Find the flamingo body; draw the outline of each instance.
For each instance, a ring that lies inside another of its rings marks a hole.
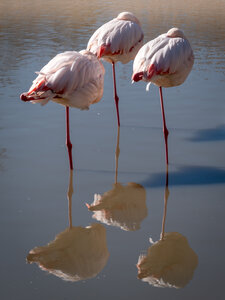
[[[112,63],[113,71],[114,92],[114,96],[117,114],[118,127],[120,125],[119,108],[118,106],[119,98],[117,94],[115,72],[115,63],[119,61],[124,64],[128,63],[129,61],[134,59],[138,51],[143,44],[143,39],[144,35],[139,21],[132,13],[128,12],[121,12],[117,17],[106,23],[96,30],[88,42],[87,49],[95,54],[98,58],[102,58],[108,62]]]
[[[143,39],[144,35],[139,22],[137,18],[131,13],[123,12],[118,15],[117,17],[106,23],[96,30],[88,42],[87,49],[95,54],[99,57],[101,57],[107,61],[111,62],[115,62],[119,61],[125,64],[134,59],[135,56],[143,44]]]
[[[104,68],[100,61],[90,52],[86,50],[79,51],[81,52],[72,51],[68,51],[57,55],[44,66],[38,74],[38,77],[34,80],[32,85],[28,92],[21,95],[21,99],[24,101],[30,101],[37,103],[45,104],[50,100],[66,106],[79,108],[80,109],[88,109],[91,104],[99,102],[103,94],[104,74]]]
[[[182,31],[176,28],[172,28],[166,33],[161,35],[145,44],[139,51],[137,55],[134,60],[133,69],[133,75],[132,77],[134,81],[142,80],[148,82],[153,82],[156,86],[167,87],[178,86],[184,82],[191,70],[194,62],[194,57],[192,49],[189,42],[184,35]]]
[[[191,70],[194,62],[194,57],[192,49],[189,42],[182,31],[177,28],[172,28],[166,33],[161,35],[145,44],[139,51],[134,59],[132,80],[136,82],[142,80],[159,86],[161,107],[163,123],[163,129],[165,142],[166,162],[168,166],[168,145],[167,140],[169,132],[167,128],[166,123],[162,92],[162,87],[171,87],[180,85],[184,82]]]
[[[103,94],[104,76],[104,67],[94,54],[86,50],[79,51],[81,52],[72,51],[68,51],[57,55],[44,66],[38,74],[38,76],[34,81],[28,92],[21,94],[20,98],[24,101],[30,101],[34,103],[41,103],[42,105],[46,104],[49,100],[59,103],[66,106],[66,143],[68,150],[70,169],[73,170],[72,149],[72,145],[70,140],[69,119],[69,107],[75,107],[81,109],[88,109],[91,104],[99,102]]]

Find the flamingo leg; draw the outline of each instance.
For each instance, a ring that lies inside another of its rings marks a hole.
[[[165,143],[165,147],[166,161],[167,166],[168,164],[168,136],[169,132],[166,125],[165,115],[163,101],[162,88],[161,86],[159,87],[160,95],[161,108],[163,123],[163,130]]]
[[[70,107],[66,106],[66,143],[68,151],[69,158],[70,168],[72,170],[73,170],[73,166],[72,153],[72,144],[70,138],[69,121],[69,108]]]
[[[116,107],[117,115],[118,126],[120,127],[120,123],[119,110],[119,98],[117,94],[116,84],[115,69],[115,64],[116,63],[112,62],[113,77],[114,87],[114,95],[115,103]]]

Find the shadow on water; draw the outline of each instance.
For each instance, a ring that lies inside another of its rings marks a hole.
[[[191,138],[188,140],[195,142],[209,142],[220,141],[224,141],[225,139],[225,125],[221,125],[214,128],[203,129],[201,130],[196,131],[195,135]]]
[[[170,172],[170,186],[193,185],[198,185],[221,184],[225,184],[225,170],[223,169],[211,167],[205,167],[191,166],[189,167],[183,166],[176,171]],[[164,186],[165,177],[165,173],[156,173],[140,183],[145,187],[159,187]]]
[[[6,151],[7,152],[6,148],[0,148],[0,171],[4,171],[5,169],[3,163],[4,161],[7,157]]]

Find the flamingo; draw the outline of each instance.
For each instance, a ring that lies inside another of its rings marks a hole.
[[[46,104],[50,100],[61,104],[66,107],[66,143],[69,157],[70,169],[73,170],[72,149],[72,144],[70,139],[69,118],[69,107],[74,107],[83,110],[88,110],[90,105],[99,102],[102,97],[103,93],[104,75],[105,71],[102,64],[95,55],[87,50],[83,50],[79,52],[73,51],[68,51],[58,54],[43,67],[40,72],[37,72],[38,76],[34,81],[28,92],[20,94],[21,100],[36,103]]]
[[[114,88],[114,96],[116,108],[118,125],[120,127],[119,107],[118,106],[119,98],[117,94],[116,84],[115,67],[115,63],[119,61],[125,64],[134,59],[138,51],[143,44],[144,35],[139,21],[132,13],[128,12],[121,12],[117,17],[106,23],[96,30],[89,40],[87,47],[87,49],[95,54],[98,58],[102,58],[108,62],[112,63],[112,67]]]
[[[194,62],[194,55],[190,44],[183,32],[183,31],[177,28],[171,28],[168,32],[161,35],[145,44],[139,51],[134,60],[133,67],[133,73],[132,78],[134,82],[142,80],[148,82],[147,89],[148,91],[149,84],[152,82],[159,87],[161,108],[162,114],[164,138],[165,143],[166,162],[168,166],[168,143],[167,141],[169,132],[166,125],[165,115],[163,102],[162,87],[171,87],[180,85],[184,82],[191,70]]]

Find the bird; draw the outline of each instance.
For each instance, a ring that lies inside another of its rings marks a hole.
[[[112,64],[113,79],[114,87],[114,98],[116,107],[118,126],[120,126],[119,108],[118,104],[119,100],[117,93],[116,84],[115,67],[115,63],[119,61],[124,64],[128,63],[129,61],[133,60],[139,50],[143,44],[143,40],[144,36],[139,20],[135,17],[133,13],[129,12],[121,12],[117,17],[104,24],[95,31],[89,40],[87,45],[87,49],[95,54],[99,58],[101,58]]]
[[[146,89],[148,90],[149,85],[151,82],[159,87],[160,99],[163,124],[163,129],[165,144],[166,163],[168,166],[168,136],[169,132],[166,125],[162,91],[162,87],[168,87],[179,86],[185,81],[191,70],[194,63],[194,56],[192,48],[183,31],[178,28],[171,28],[168,32],[160,35],[154,39],[148,42],[140,49],[135,58],[133,64],[133,71],[132,80],[135,82],[142,80],[149,83]]]
[[[34,81],[28,92],[22,93],[19,98],[25,102],[29,101],[43,105],[44,105],[51,100],[66,107],[66,143],[69,157],[70,169],[73,170],[72,149],[72,144],[70,139],[69,118],[69,107],[74,107],[83,110],[88,110],[90,105],[99,102],[103,95],[104,78],[105,70],[103,65],[93,53],[85,49],[78,52],[76,51],[68,51],[58,54],[52,59],[38,72],[36,72],[38,75]]]

